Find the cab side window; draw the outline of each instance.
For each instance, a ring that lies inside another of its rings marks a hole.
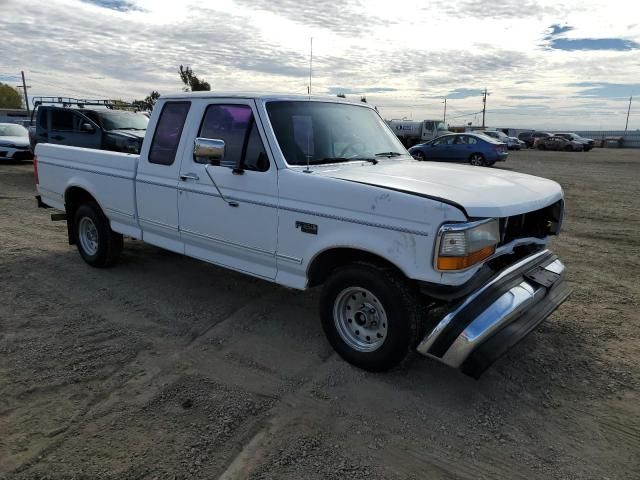
[[[72,110],[53,109],[51,112],[51,130],[60,131],[73,131],[74,129],[75,118],[76,116]]]
[[[38,112],[38,117],[39,121],[38,122],[43,129],[48,129],[48,122],[49,110],[47,109],[39,109]]]
[[[167,102],[163,107],[154,134],[148,158],[150,163],[164,165],[168,166],[174,163],[177,150],[184,125],[190,106],[190,102]]]
[[[259,134],[251,108],[247,105],[210,105],[206,111],[198,134],[200,138],[223,140],[225,144],[224,158],[214,165],[231,168],[242,165],[244,169],[252,171],[267,171],[269,167],[269,161]]]
[[[248,140],[244,162],[244,169],[263,172],[269,170],[269,161],[257,128],[256,122],[252,122],[252,125]]]

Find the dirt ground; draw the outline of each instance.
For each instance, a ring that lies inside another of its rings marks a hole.
[[[322,333],[316,307],[317,292],[298,293],[127,239],[120,265],[103,271],[89,267],[66,241],[64,222],[50,222],[50,211],[36,209],[31,164],[0,164],[0,479],[215,479],[640,479],[640,150],[597,150],[586,153],[515,152],[501,168],[536,174],[559,181],[565,189],[567,201],[564,234],[551,245],[567,265],[574,292],[571,298],[532,334],[476,381],[414,353],[400,368],[385,374],[370,374],[349,366],[333,353]]]

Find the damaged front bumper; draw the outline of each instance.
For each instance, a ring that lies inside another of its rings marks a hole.
[[[471,376],[477,378],[494,362],[528,334],[544,320],[570,295],[571,291],[564,278],[565,266],[550,250],[543,250],[527,257],[501,271],[479,288],[470,294],[440,320],[417,347],[419,353],[434,358]]]

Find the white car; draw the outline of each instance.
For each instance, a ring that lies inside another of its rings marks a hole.
[[[381,371],[397,365],[412,349],[476,377],[540,323],[569,295],[562,262],[547,247],[547,241],[560,232],[564,206],[562,188],[554,181],[499,169],[481,170],[470,166],[421,162],[413,159],[375,109],[363,104],[322,97],[191,92],[162,97],[154,108],[140,155],[47,144],[37,144],[36,179],[40,203],[66,212],[70,244],[76,244],[82,258],[94,267],[115,265],[126,236],[301,291],[321,285],[320,320],[331,345],[346,360],[366,370]]]
[[[21,125],[10,123],[0,123],[0,161],[5,159],[16,160],[29,160],[34,157],[30,149],[29,144],[28,130]]]
[[[524,148],[527,148],[526,143],[520,140],[516,137],[508,136],[507,139],[507,144],[509,149],[518,150],[520,150]]]
[[[484,130],[475,132],[476,133],[480,133],[490,137],[499,141],[507,145],[508,150],[521,150],[523,142],[520,142],[517,138],[508,136],[504,132],[497,130]]]

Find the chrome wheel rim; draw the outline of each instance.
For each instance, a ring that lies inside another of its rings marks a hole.
[[[478,155],[473,155],[471,158],[470,163],[475,166],[479,166],[482,165],[482,157],[481,157]]]
[[[338,294],[334,303],[333,316],[336,328],[343,341],[351,348],[360,352],[372,352],[381,347],[387,337],[388,323],[386,313],[379,299],[369,291],[360,287],[349,287]]]
[[[96,226],[92,219],[84,216],[79,223],[79,240],[84,252],[91,256],[96,255],[98,248],[98,234]]]

